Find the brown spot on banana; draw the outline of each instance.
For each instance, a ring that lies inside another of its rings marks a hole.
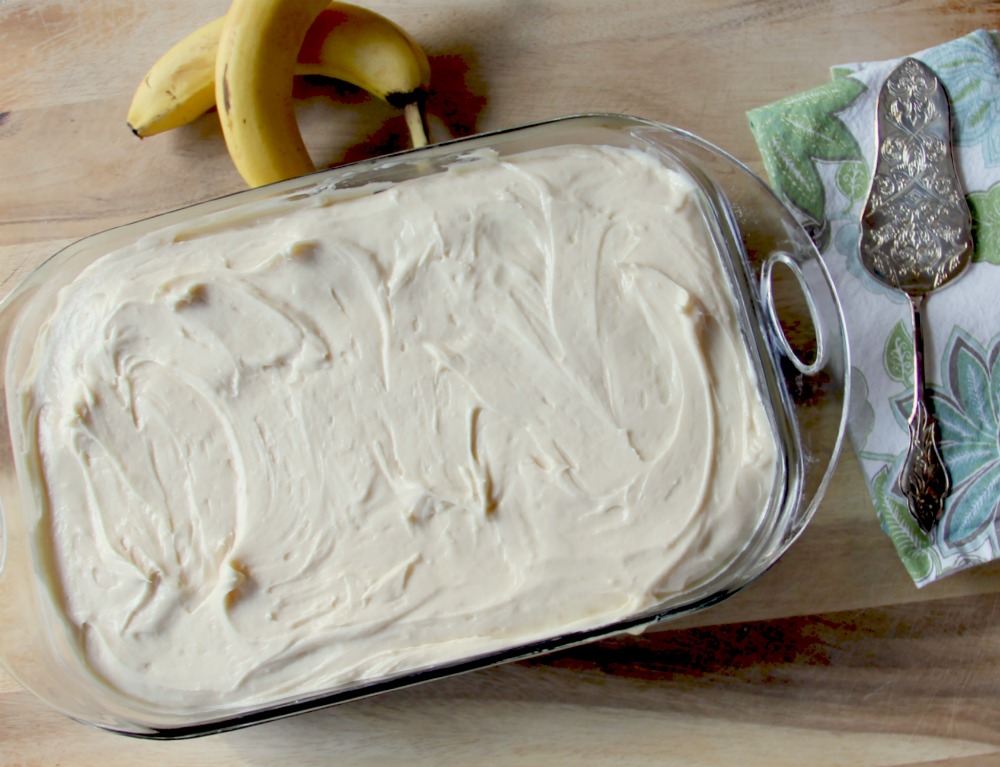
[[[229,112],[231,108],[230,95],[230,91],[228,79],[228,65],[224,69],[222,79],[223,107],[226,112]]]

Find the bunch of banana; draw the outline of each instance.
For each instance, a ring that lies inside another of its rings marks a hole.
[[[430,78],[430,68],[424,52],[404,31],[383,16],[358,6],[326,0],[234,0],[227,15],[198,29],[169,49],[153,66],[133,96],[127,122],[136,135],[144,137],[179,127],[217,105],[229,153],[248,185],[256,186],[305,174],[314,170],[296,121],[292,96],[294,75],[321,75],[349,82],[403,110],[414,147],[427,144],[422,109]]]

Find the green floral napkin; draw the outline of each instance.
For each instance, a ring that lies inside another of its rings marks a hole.
[[[795,211],[817,244],[837,286],[846,317],[853,368],[849,433],[864,471],[882,527],[891,538],[905,567],[920,586],[953,572],[1000,557],[1000,223],[1000,40],[996,32],[979,31],[914,55],[936,72],[951,97],[956,163],[973,212],[976,248],[971,267],[961,278],[931,295],[923,307],[927,392],[940,427],[941,449],[953,485],[941,520],[928,537],[913,523],[896,483],[908,444],[907,420],[912,404],[912,346],[906,298],[879,285],[865,273],[859,261],[860,219],[871,178],[875,154],[875,103],[882,83],[899,60],[834,67],[832,82],[749,112],[749,121],[773,188]]]

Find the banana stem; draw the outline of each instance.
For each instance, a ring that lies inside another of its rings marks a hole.
[[[427,135],[424,123],[424,116],[420,103],[415,101],[409,103],[404,106],[404,115],[410,135],[413,148],[420,148],[426,146],[428,142]]]

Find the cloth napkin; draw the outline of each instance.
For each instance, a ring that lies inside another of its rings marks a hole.
[[[834,66],[831,82],[747,113],[772,187],[794,211],[816,243],[838,289],[846,318],[852,361],[851,405],[848,432],[862,466],[881,525],[915,583],[921,586],[968,567],[1000,558],[1000,48],[997,32],[982,30],[913,55],[939,75],[951,102],[956,164],[973,214],[975,247],[973,262],[965,275],[930,295],[924,304],[925,375],[930,405],[938,421],[941,451],[952,483],[942,518],[928,536],[911,519],[897,482],[908,444],[907,420],[912,406],[912,339],[906,297],[877,283],[864,270],[859,260],[860,221],[875,161],[875,105],[882,83],[900,60]]]

